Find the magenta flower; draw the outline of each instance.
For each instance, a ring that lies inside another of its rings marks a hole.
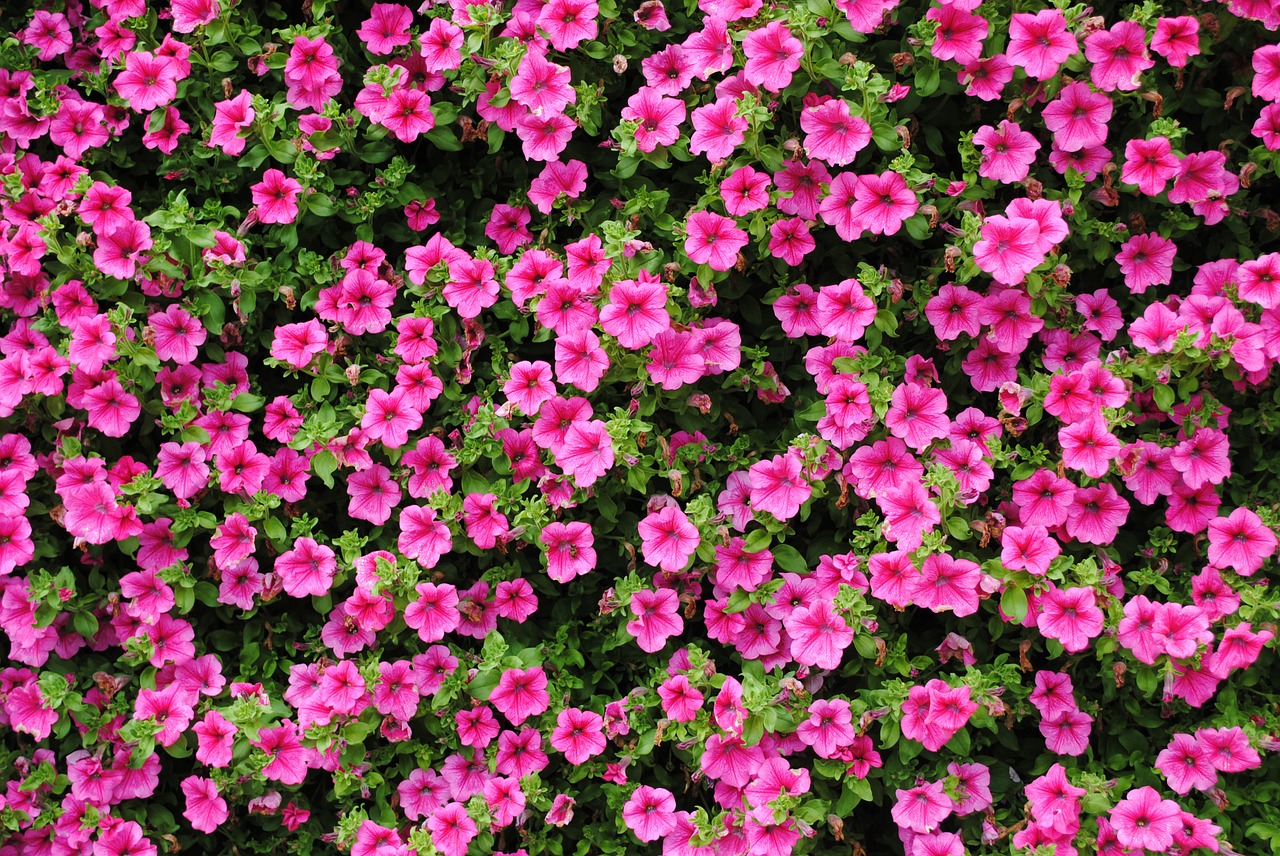
[[[1001,537],[1002,545],[1001,560],[1004,566],[1012,570],[1024,570],[1038,576],[1045,576],[1052,561],[1060,555],[1061,549],[1057,542],[1041,524],[1027,527],[1013,526],[1006,526]]]
[[[674,830],[676,825],[674,795],[664,788],[655,788],[648,786],[641,786],[632,793],[623,808],[622,815],[627,826],[641,842],[650,842],[666,836]]]
[[[210,779],[192,775],[185,778],[180,785],[186,799],[186,807],[182,814],[191,822],[193,828],[207,834],[212,833],[228,819],[228,809],[226,801],[221,797],[217,785]]]
[[[850,704],[843,699],[814,699],[809,708],[809,717],[798,726],[796,734],[807,745],[813,748],[821,758],[835,758],[841,748],[850,746],[857,735],[852,725],[852,714]]]
[[[529,113],[518,120],[516,126],[517,135],[522,142],[522,150],[526,160],[549,162],[557,160],[568,144],[577,125],[573,119],[563,113],[550,113],[539,115]]]
[[[661,146],[669,146],[676,142],[680,135],[679,125],[686,120],[686,106],[683,100],[664,96],[651,87],[643,87],[632,95],[621,112],[622,119],[638,123],[634,132],[638,151],[651,152]]]
[[[33,681],[29,684],[14,688],[9,691],[3,706],[14,731],[27,734],[39,742],[48,737],[59,717],[58,712],[46,702],[38,684]]]
[[[1254,260],[1243,262],[1237,272],[1237,280],[1240,298],[1267,309],[1271,309],[1280,306],[1280,253],[1268,253]]]
[[[1072,82],[1064,86],[1060,91],[1057,99],[1047,105],[1041,113],[1047,129],[1053,132],[1056,145],[1063,151],[1073,152],[1099,145],[1105,142],[1113,109],[1112,101],[1101,93],[1092,91],[1087,84]]]
[[[42,62],[47,62],[66,53],[73,47],[73,40],[70,26],[66,16],[60,12],[38,10],[33,13],[30,23],[21,34],[21,42],[34,47],[39,51],[37,58]]]
[[[1067,777],[1065,768],[1056,762],[1047,772],[1027,785],[1026,793],[1030,803],[1031,816],[1039,826],[1057,835],[1073,835],[1079,827],[1080,798],[1088,794],[1086,789],[1072,785]]]
[[[594,540],[591,524],[583,522],[562,523],[557,521],[549,524],[542,529],[539,539],[546,547],[548,577],[563,584],[591,571],[596,566],[596,554],[593,548]]]
[[[1249,129],[1253,135],[1262,141],[1262,145],[1267,147],[1267,151],[1280,150],[1280,104],[1269,104],[1262,108],[1257,121],[1253,123],[1253,128]]]
[[[956,340],[962,333],[976,338],[981,328],[977,310],[982,301],[982,296],[964,286],[947,283],[940,288],[935,296],[928,301],[925,311],[926,317],[934,329],[934,333],[941,342]]]
[[[561,709],[557,717],[557,724],[552,732],[550,740],[551,746],[564,754],[569,764],[580,765],[590,758],[600,754],[605,750],[606,743],[603,731],[604,720],[599,714],[574,707]]]
[[[637,526],[642,540],[642,555],[647,564],[674,573],[684,570],[700,543],[700,536],[697,528],[677,506],[669,505],[658,511],[649,513]]]
[[[704,701],[704,695],[692,686],[685,675],[675,675],[670,677],[659,686],[657,691],[660,698],[664,715],[677,722],[693,722]]]
[[[1035,688],[1032,692],[1029,699],[1044,719],[1053,719],[1063,714],[1077,709],[1070,674],[1040,670],[1035,674]]]
[[[1261,654],[1263,647],[1276,636],[1271,630],[1254,633],[1250,622],[1244,622],[1225,631],[1218,647],[1207,659],[1207,665],[1210,670],[1225,675],[1235,668],[1246,669],[1253,665]],[[1211,642],[1210,636],[1206,632],[1199,641],[1204,642]]]
[[[1182,810],[1175,801],[1161,798],[1156,790],[1147,785],[1130,791],[1110,812],[1108,816],[1121,845],[1131,850],[1148,850],[1154,852],[1164,852],[1173,844],[1174,836],[1180,831],[1182,823]]]
[[[896,172],[888,171],[877,175],[867,175],[859,176],[853,192],[854,201],[850,213],[857,228],[878,235],[896,235],[903,223],[919,209],[919,202],[914,192],[908,187],[904,178]]]
[[[768,207],[770,198],[769,187],[771,182],[768,174],[759,172],[748,165],[735,170],[719,184],[720,193],[727,212],[734,217],[740,217]]]
[[[391,3],[374,3],[369,16],[355,33],[370,52],[376,55],[389,55],[397,48],[409,44],[411,37],[410,30],[413,20],[413,14],[407,6]]]
[[[1174,735],[1172,741],[1158,755],[1155,764],[1173,790],[1183,796],[1194,790],[1208,790],[1216,785],[1218,780],[1217,771],[1209,760],[1209,755],[1202,743],[1191,734],[1179,733]]]
[[[642,650],[652,653],[662,649],[670,637],[679,635],[683,630],[683,621],[679,613],[679,597],[676,591],[666,588],[655,590],[642,589],[631,596],[629,607],[636,619],[627,623],[626,630],[634,637]]]
[[[407,557],[416,560],[423,568],[432,569],[452,547],[452,537],[448,526],[442,521],[437,519],[436,509],[422,506],[410,506],[402,512],[399,519],[400,533],[397,542],[398,549]]]
[[[614,463],[614,452],[611,438],[604,422],[600,420],[591,420],[584,422],[575,422],[568,428],[563,442],[558,450],[553,450],[556,462],[574,481],[579,487],[588,487],[612,468]]]
[[[670,317],[666,310],[667,292],[665,287],[660,281],[642,272],[640,281],[626,280],[615,282],[609,293],[609,302],[600,311],[600,323],[605,332],[615,337],[622,346],[632,350],[647,346],[660,331],[670,328]]]
[[[736,115],[737,103],[726,98],[696,108],[692,113],[691,118],[694,131],[690,138],[689,152],[695,155],[704,153],[713,164],[727,159],[736,147],[744,141],[748,124],[747,119]]]
[[[726,271],[733,267],[738,253],[749,241],[747,233],[738,227],[732,219],[707,211],[699,211],[689,217],[686,226],[685,250],[691,260],[698,264],[708,264],[713,270]]]
[[[189,696],[174,683],[162,690],[143,689],[139,691],[134,707],[133,718],[137,720],[150,719],[161,727],[156,736],[156,743],[162,746],[173,746],[186,730],[194,716],[194,711],[190,702],[198,696]]]
[[[1136,294],[1142,294],[1152,285],[1167,284],[1171,282],[1173,261],[1177,249],[1173,242],[1153,232],[1134,236],[1124,243],[1116,259],[1130,291]]]
[[[947,553],[929,555],[923,563],[912,593],[913,603],[936,612],[953,611],[955,615],[962,617],[976,613],[980,599],[978,587],[981,581],[980,568],[971,561],[954,558]]]
[[[934,440],[947,436],[950,422],[946,415],[946,395],[941,389],[931,388],[915,383],[904,383],[894,389],[889,410],[885,417],[885,424],[894,436],[901,438],[908,446],[918,451],[922,450]]]
[[[843,617],[826,601],[818,601],[810,606],[795,609],[785,618],[784,625],[790,640],[790,654],[797,663],[825,669],[837,669],[841,663],[843,652],[853,640],[854,632]]]
[[[1139,88],[1141,73],[1155,65],[1145,46],[1146,31],[1141,24],[1130,21],[1118,21],[1108,30],[1099,30],[1085,37],[1085,55],[1090,64],[1090,77],[1096,87],[1104,91],[1133,91]]]
[[[499,288],[492,263],[485,259],[466,258],[459,261],[451,262],[448,267],[450,278],[442,292],[446,302],[464,318],[476,318],[483,309],[497,304]]]
[[[509,379],[504,383],[503,392],[524,414],[532,416],[537,414],[543,403],[556,395],[556,389],[552,379],[552,366],[544,361],[539,360],[535,362],[525,361],[516,362],[511,368]]]
[[[256,112],[252,106],[252,96],[248,90],[241,90],[234,98],[214,103],[215,113],[208,147],[221,149],[223,153],[233,157],[242,154],[247,140],[240,132],[249,130],[256,118]]]
[[[937,829],[940,823],[952,813],[955,804],[946,795],[942,781],[918,785],[909,789],[896,789],[897,800],[891,812],[893,820],[900,826],[917,833],[929,833]]]
[[[1110,432],[1106,423],[1100,416],[1095,414],[1059,429],[1058,438],[1063,450],[1063,462],[1068,468],[1081,471],[1091,478],[1101,478],[1109,471],[1111,462],[1121,453],[1121,443]]]
[[[750,31],[743,41],[743,49],[747,59],[744,68],[746,81],[772,92],[780,92],[790,84],[795,71],[799,69],[804,49],[802,42],[794,37],[790,29],[781,21],[775,20],[758,29]]]
[[[1060,66],[1069,57],[1080,52],[1074,34],[1068,31],[1064,13],[1057,9],[1044,9],[1035,14],[1025,13],[1014,13],[1009,25],[1009,45],[1007,49],[1008,60],[1016,67],[1022,68],[1028,76],[1038,80],[1043,80],[1055,76]]]
[[[966,64],[957,76],[959,82],[966,86],[966,95],[986,101],[1000,100],[1005,85],[1013,79],[1014,67],[1009,61],[1005,54],[998,54],[989,58],[980,58]]]
[[[1088,647],[1090,640],[1101,633],[1105,622],[1103,613],[1096,605],[1096,594],[1091,588],[1073,587],[1065,589],[1054,589],[1038,600],[1040,610],[1036,625],[1045,637],[1059,640],[1068,652],[1078,652]]]
[[[298,212],[297,201],[302,189],[301,183],[277,169],[268,169],[264,174],[262,180],[251,187],[253,204],[257,206],[259,221],[265,224],[290,224],[296,219]]]
[[[1155,137],[1148,140],[1131,139],[1127,142],[1125,148],[1125,161],[1121,174],[1121,180],[1126,183],[1137,185],[1141,192],[1153,197],[1163,191],[1167,183],[1177,175],[1179,163],[1177,156],[1173,154],[1170,142],[1166,137]]]
[[[750,502],[753,509],[768,512],[779,520],[789,520],[797,514],[800,508],[811,496],[812,490],[802,471],[802,463],[799,456],[790,453],[752,464],[749,471],[751,482]]]
[[[458,802],[450,802],[436,809],[428,820],[427,825],[431,835],[431,843],[446,856],[464,856],[469,843],[478,833],[477,824],[468,816],[466,806]]]
[[[876,311],[875,303],[865,293],[860,283],[855,279],[846,279],[835,285],[820,287],[813,315],[823,336],[831,336],[850,343],[858,341],[875,319]]]
[[[130,51],[125,56],[125,68],[114,79],[113,86],[119,96],[129,103],[131,109],[140,113],[147,113],[172,101],[177,95],[177,69],[170,58],[157,56],[147,51]]]
[[[134,278],[140,265],[145,264],[147,260],[143,254],[153,246],[150,229],[145,222],[131,220],[118,226],[111,231],[100,236],[98,245],[94,252],[94,265],[102,272],[112,277],[126,280]]]
[[[1019,217],[1007,218],[1001,215],[992,215],[985,219],[981,232],[981,239],[974,244],[974,259],[980,269],[991,274],[996,281],[1004,285],[1017,286],[1023,282],[1027,274],[1044,262],[1045,254],[1039,249],[1040,229],[1036,221]]]
[[[764,760],[764,754],[759,746],[747,746],[740,737],[734,736],[725,737],[715,734],[706,740],[700,762],[701,770],[709,777],[736,788],[744,788],[756,774]]]
[[[656,333],[645,370],[653,382],[667,390],[675,390],[685,385],[697,382],[707,370],[707,362],[701,352],[702,336],[697,332],[684,332],[669,329]]]
[[[382,526],[390,518],[392,510],[399,504],[402,496],[399,486],[391,477],[390,469],[380,464],[375,464],[367,469],[354,473],[348,477],[347,488],[350,499],[347,512],[354,518],[367,521],[376,526]]]
[[[980,147],[983,155],[979,170],[980,176],[1008,184],[1020,182],[1028,176],[1041,145],[1030,132],[1023,131],[1018,124],[1007,120],[1002,120],[998,129],[984,124],[973,137],[974,145]]]
[[[940,7],[932,7],[926,14],[926,20],[937,23],[930,49],[931,55],[940,60],[953,60],[962,65],[977,61],[981,53],[983,41],[989,33],[988,21],[979,15],[972,14],[970,10],[949,4]]]
[[[1044,717],[1038,727],[1046,742],[1046,748],[1057,755],[1074,756],[1082,755],[1087,749],[1093,721],[1091,717],[1075,708],[1058,713],[1052,717]]]
[[[396,139],[405,143],[415,142],[420,135],[428,133],[435,127],[436,119],[431,109],[431,100],[429,95],[421,90],[409,88],[396,88],[391,92],[378,123],[389,130]]]
[[[1217,568],[1234,570],[1243,576],[1251,576],[1259,570],[1265,561],[1275,553],[1278,541],[1277,536],[1261,520],[1257,514],[1246,508],[1236,508],[1228,516],[1216,518],[1209,523],[1209,536],[1208,559]]]
[[[235,736],[240,730],[215,710],[209,710],[202,719],[192,727],[197,739],[196,760],[211,767],[224,767],[230,764],[233,753]]]
[[[361,425],[368,438],[373,441],[380,441],[388,448],[399,448],[407,444],[409,432],[421,427],[422,417],[421,412],[409,404],[408,397],[400,388],[389,394],[379,389],[374,389],[370,391]]]
[[[812,237],[806,222],[798,218],[791,218],[777,222],[770,226],[770,240],[768,248],[771,255],[782,260],[792,267],[799,265],[806,255],[816,248],[816,242]]]
[[[508,669],[504,671],[497,686],[490,695],[489,702],[514,725],[519,726],[530,717],[545,712],[548,708],[550,703],[546,688],[548,680],[540,666],[528,669]]]
[[[509,89],[513,101],[537,113],[545,112],[551,114],[562,113],[567,106],[576,102],[576,93],[571,84],[571,72],[569,68],[550,62],[542,53],[531,51],[521,59],[515,76],[510,80]]]
[[[1262,761],[1257,751],[1250,745],[1249,738],[1238,725],[1230,728],[1200,729],[1195,734],[1195,739],[1202,747],[1209,762],[1213,768],[1221,772],[1234,773],[1256,768],[1261,765]]]
[[[1200,54],[1199,29],[1199,20],[1191,16],[1180,16],[1172,18],[1162,17],[1157,20],[1155,31],[1151,41],[1151,50],[1163,57],[1175,68],[1184,68],[1189,58]]]
[[[275,571],[282,581],[285,592],[294,597],[304,597],[309,595],[322,596],[329,592],[337,569],[336,558],[333,550],[308,537],[301,537],[296,540],[292,549],[278,556],[275,562]]]
[[[549,763],[548,757],[541,750],[541,734],[537,729],[525,728],[518,732],[504,731],[499,735],[495,762],[497,774],[519,779],[544,769]]]
[[[536,23],[540,29],[546,32],[554,49],[563,52],[577,47],[582,41],[596,38],[598,31],[596,18],[599,14],[599,7],[591,0],[552,0],[542,8]]]

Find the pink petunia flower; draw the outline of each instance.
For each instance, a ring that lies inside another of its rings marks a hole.
[[[580,765],[590,758],[600,754],[605,750],[606,742],[603,732],[604,719],[600,715],[592,711],[585,711],[575,707],[561,709],[557,717],[557,724],[553,730],[550,739],[551,746],[564,754],[567,762],[573,765]]]
[[[641,842],[651,842],[663,837],[674,831],[676,824],[674,795],[664,788],[654,788],[646,785],[638,788],[629,797],[622,810],[622,817],[627,826]]]
[[[1012,17],[1009,26],[1008,60],[1016,67],[1022,68],[1028,76],[1037,80],[1044,80],[1056,75],[1062,63],[1080,51],[1075,37],[1068,29],[1065,14],[1059,9],[1044,9],[1034,14],[1026,13],[1015,13]]]
[[[636,619],[627,623],[626,630],[634,637],[642,650],[652,653],[662,649],[669,638],[681,634],[684,622],[679,614],[679,600],[677,592],[671,589],[647,590],[643,589],[632,595],[629,607]]]
[[[1065,589],[1054,589],[1038,600],[1040,609],[1036,624],[1043,635],[1061,642],[1065,650],[1072,653],[1081,651],[1088,647],[1090,640],[1101,633],[1105,622],[1103,612],[1096,606],[1096,594],[1091,588],[1074,587]]]
[[[672,504],[649,514],[637,525],[642,541],[642,555],[646,563],[672,573],[683,571],[701,541],[697,527],[689,520],[682,510]]]
[[[789,520],[798,513],[801,506],[813,493],[808,481],[802,474],[802,462],[797,454],[775,455],[772,459],[758,462],[750,467],[751,492],[750,501],[753,509],[768,512],[779,520]]]
[[[929,833],[937,829],[940,823],[952,813],[955,804],[946,795],[943,781],[920,784],[910,789],[896,789],[896,801],[891,812],[893,820],[900,826],[917,833]]]
[[[1134,236],[1124,243],[1116,259],[1130,291],[1135,294],[1142,294],[1152,285],[1171,283],[1173,260],[1177,249],[1173,242],[1153,232]]]
[[[749,237],[745,230],[738,228],[734,220],[708,211],[700,211],[690,215],[686,225],[685,253],[697,264],[706,264],[714,270],[727,271],[734,266],[738,252],[749,243]]]
[[[180,785],[186,799],[186,807],[183,814],[191,823],[193,828],[207,834],[212,833],[228,819],[228,809],[226,801],[222,798],[215,782],[207,778],[192,775],[185,778]]]
[[[1175,834],[1182,828],[1182,810],[1175,801],[1162,798],[1156,790],[1147,785],[1130,791],[1110,812],[1108,816],[1121,846],[1133,850],[1148,850],[1152,852],[1165,852],[1173,843]]]
[[[794,73],[799,69],[804,48],[802,42],[794,36],[784,22],[775,20],[758,29],[749,31],[742,43],[746,59],[744,69],[746,80],[753,85],[761,86],[769,92],[780,92],[790,84]]]
[[[1246,508],[1237,508],[1225,517],[1218,517],[1209,523],[1209,536],[1208,559],[1217,568],[1234,570],[1243,576],[1252,576],[1276,551],[1278,540],[1274,532],[1264,524],[1256,513]]]

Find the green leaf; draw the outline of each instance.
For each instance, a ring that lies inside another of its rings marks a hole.
[[[337,460],[331,451],[325,449],[315,454],[310,460],[311,471],[324,482],[327,487],[333,487],[333,474],[337,467]]]
[[[454,152],[461,151],[463,147],[451,128],[447,127],[438,126],[423,136],[440,150]]]
[[[723,611],[729,614],[737,614],[743,612],[750,607],[752,602],[750,594],[742,589],[736,589],[730,597]]]
[[[1021,623],[1025,618],[1028,612],[1028,601],[1026,593],[1022,588],[1008,587],[1001,597],[1000,606],[1003,613],[1016,623]]]
[[[265,399],[260,396],[247,392],[238,395],[231,401],[231,407],[235,410],[242,413],[252,413],[262,408],[265,403]]]
[[[277,518],[273,516],[266,518],[263,522],[263,530],[269,539],[275,542],[284,542],[287,538],[287,532],[283,523]]]
[[[89,639],[93,638],[97,633],[99,629],[99,623],[96,618],[92,613],[85,611],[80,611],[73,614],[73,626],[76,632],[82,636]]]
[[[772,549],[776,564],[785,571],[800,574],[805,574],[810,570],[807,562],[799,551],[789,545],[783,544]]]

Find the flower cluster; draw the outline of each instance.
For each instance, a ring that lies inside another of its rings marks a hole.
[[[824,852],[1191,854],[1280,848],[1274,754],[1280,747],[1275,576],[1280,526],[1280,238],[1280,4],[1264,1],[1025,6],[1002,0],[707,0],[237,3],[233,0],[67,0],[1,9],[0,166],[0,840],[0,855],[155,856],[162,852],[349,852],[356,856],[658,852],[668,856],[784,856]]]

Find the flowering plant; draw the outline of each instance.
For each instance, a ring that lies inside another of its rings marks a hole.
[[[663,852],[664,856],[784,856],[807,853],[1233,853],[1280,849],[1280,692],[1275,675],[1280,453],[1280,213],[1280,4],[1255,0],[1196,5],[805,0],[427,2],[48,0],[0,9],[0,181],[0,779],[0,856],[150,856],[181,851],[372,856]]]

